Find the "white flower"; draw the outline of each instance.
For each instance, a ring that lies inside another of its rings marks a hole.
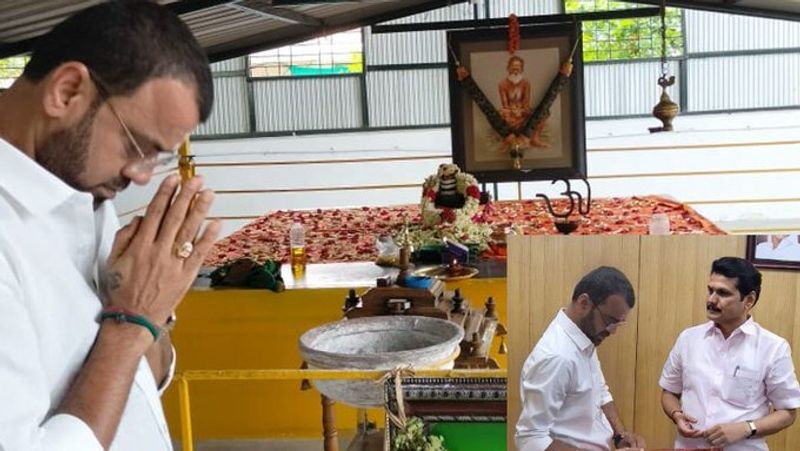
[[[442,245],[445,237],[452,240],[477,247],[481,251],[487,249],[492,230],[488,224],[475,222],[474,218],[476,218],[481,209],[479,199],[467,194],[468,189],[472,187],[479,192],[478,180],[468,173],[458,172],[456,176],[456,188],[458,193],[464,196],[465,202],[462,208],[453,210],[455,214],[454,222],[449,223],[442,220],[443,209],[436,207],[435,201],[428,196],[428,192],[438,193],[439,179],[436,174],[427,177],[423,185],[421,201],[421,227],[409,230],[409,237],[414,247],[418,248],[424,245]]]

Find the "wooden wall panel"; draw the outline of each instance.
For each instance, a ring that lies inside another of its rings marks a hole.
[[[516,236],[508,236],[507,278],[508,312],[508,388],[507,407],[509,416],[507,424],[508,441],[506,446],[513,450],[515,429],[521,407],[519,376],[523,364],[527,356],[527,346],[535,339],[534,330],[541,330],[541,311],[546,304],[542,302],[531,302],[535,292],[532,287],[541,287],[544,283],[544,251],[542,246],[533,247],[533,241],[530,237]],[[531,317],[539,318],[532,322]],[[532,315],[532,311],[539,313]]]
[[[763,275],[761,296],[753,311],[753,315],[757,322],[767,329],[788,340],[792,349],[794,364],[796,371],[800,362],[799,356],[800,346],[800,329],[797,325],[800,320],[800,310],[795,305],[800,297],[800,273],[792,271],[772,270],[762,270]],[[772,451],[800,449],[800,427],[796,425],[778,434],[771,436],[768,440],[768,445]]]

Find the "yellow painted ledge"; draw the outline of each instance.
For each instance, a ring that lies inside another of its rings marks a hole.
[[[298,348],[298,339],[303,332],[322,324],[340,319],[347,288],[288,290],[280,293],[258,290],[191,290],[177,311],[179,320],[172,336],[178,352],[177,370],[190,378],[192,374],[209,375],[205,371],[228,370],[299,370],[302,361]],[[316,390],[301,391],[299,381],[287,376],[285,380],[255,380],[248,378],[209,381],[192,380],[189,386],[193,440],[217,439],[304,438],[322,437],[320,396]],[[506,325],[506,278],[474,279],[447,284],[449,290],[459,288],[473,306],[482,305],[488,296],[494,297],[499,318]],[[173,437],[180,438],[180,424],[177,382],[166,391],[163,400],[169,426]],[[356,410],[343,405],[336,405],[336,426],[341,430],[353,430],[356,424]],[[503,368],[507,368],[506,356],[497,354],[498,343],[493,343],[493,356]],[[383,423],[382,410],[369,410],[369,420]],[[367,287],[360,287],[357,292],[363,292]]]

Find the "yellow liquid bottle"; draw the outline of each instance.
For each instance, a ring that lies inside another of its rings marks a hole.
[[[304,275],[306,263],[306,255],[304,246],[300,246],[296,247],[291,247],[291,264],[292,272],[295,277],[300,277]]]
[[[289,239],[290,243],[290,261],[293,275],[296,279],[304,275],[306,263],[305,240],[305,231],[303,225],[299,223],[293,223],[290,229]]]

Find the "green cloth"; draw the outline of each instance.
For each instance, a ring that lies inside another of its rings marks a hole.
[[[449,451],[506,451],[506,422],[438,422],[431,425],[430,435],[436,435],[441,436],[444,440],[444,446]]]
[[[224,286],[268,289],[277,292],[282,292],[285,288],[281,275],[281,263],[271,260],[266,261],[263,265],[247,258],[242,258],[221,266],[214,270],[210,275],[212,287],[217,286]]]

